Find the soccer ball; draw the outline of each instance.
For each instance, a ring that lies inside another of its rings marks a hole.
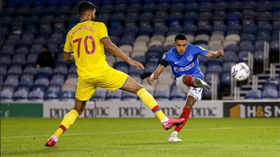
[[[244,63],[238,63],[234,65],[233,65],[231,70],[231,74],[233,78],[237,81],[242,81],[246,80],[249,76],[250,74],[250,70],[248,66]]]

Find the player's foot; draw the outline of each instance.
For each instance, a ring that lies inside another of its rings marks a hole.
[[[166,130],[168,130],[174,126],[178,126],[184,123],[185,121],[185,119],[184,118],[176,119],[177,120],[170,118],[169,119],[169,120],[165,122],[162,122],[163,128]]]
[[[168,142],[181,142],[183,141],[176,136],[172,136],[170,135],[168,139]]]
[[[201,88],[202,88],[206,91],[210,91],[210,86],[204,81],[196,77],[193,77],[193,80],[192,80],[195,86]]]
[[[54,138],[51,137],[46,143],[46,147],[47,146],[53,147],[56,143],[54,139]]]

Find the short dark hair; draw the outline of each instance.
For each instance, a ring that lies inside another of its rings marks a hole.
[[[86,11],[93,11],[95,9],[95,5],[88,1],[83,1],[79,3],[78,8],[78,12],[80,16],[83,16]]]
[[[43,44],[42,49],[44,48],[48,49],[50,48],[46,45],[44,45]]]
[[[187,40],[186,36],[183,34],[181,33],[177,35],[176,34],[175,41],[176,43],[176,40]]]

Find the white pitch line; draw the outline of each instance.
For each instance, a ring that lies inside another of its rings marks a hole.
[[[280,130],[280,126],[262,126],[258,127],[227,127],[215,128],[211,128],[193,129],[185,129],[181,131],[185,131],[200,130],[202,131],[205,130],[221,130],[238,129],[260,129],[275,128],[279,128]],[[164,131],[162,130],[144,130],[140,131],[129,131],[111,132],[106,132],[88,133],[75,133],[65,134],[62,136],[68,136],[83,135],[87,135],[104,134],[118,134],[129,133],[146,132],[155,132]],[[25,138],[42,137],[48,137],[52,135],[33,135],[31,136],[13,136],[1,137],[1,139],[16,138]]]

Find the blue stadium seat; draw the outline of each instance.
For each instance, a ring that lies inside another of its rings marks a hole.
[[[256,41],[255,44],[255,48],[258,52],[258,50],[263,51],[264,49],[264,42],[266,41]]]
[[[139,17],[139,13],[137,12],[133,12],[128,14],[127,13],[125,20],[124,20],[127,24],[129,22],[134,23],[138,21]]]
[[[237,1],[232,1],[234,2],[229,2],[228,5],[228,10],[231,11],[240,11],[242,8],[242,3]]]
[[[9,65],[10,63],[11,65],[11,57],[9,56],[5,56],[7,57],[3,56],[5,57],[1,56],[0,61],[1,63]]]
[[[138,70],[140,69],[136,69],[138,68],[134,66],[130,66],[129,70],[129,74],[138,74],[142,75],[144,72],[144,70],[142,69]]]
[[[37,69],[34,67],[27,67],[23,70],[23,74],[29,74],[36,75],[37,73]]]
[[[273,40],[273,42],[272,40],[270,44],[272,53],[275,52],[275,53],[279,52],[279,40]]]
[[[101,101],[105,100],[107,91],[105,90],[107,89],[99,88],[98,88],[93,95],[91,99],[93,101]]]
[[[106,4],[102,5],[102,6],[99,11],[99,13],[111,13],[111,12],[113,9],[114,8],[113,4]]]
[[[60,98],[63,99],[74,99],[75,97],[75,92],[73,91],[64,91],[60,93]]]
[[[210,65],[209,67],[208,65],[207,72],[218,73],[222,73],[222,67],[219,65]]]
[[[45,78],[40,78],[36,80],[34,84],[35,85],[45,86],[45,87],[49,86],[49,80]]]
[[[125,13],[128,8],[127,4],[123,3],[119,4],[116,4],[114,7],[113,12],[118,13]]]
[[[4,7],[6,8],[2,8],[1,11],[1,15],[4,16],[13,16],[11,15],[15,14],[15,9],[11,7]]]
[[[151,12],[145,12],[141,13],[139,20],[140,21],[151,21],[154,17],[153,13]]]
[[[24,16],[16,16],[15,18],[14,16],[12,23],[10,24],[15,25],[23,25],[25,23],[26,17]]]
[[[272,13],[269,11],[261,11],[263,12],[258,12],[258,15],[257,20],[260,21],[269,21],[272,17]]]
[[[51,67],[43,67],[38,70],[38,74],[43,74],[52,75],[53,71]]]
[[[10,86],[14,87],[18,86],[19,82],[17,79],[9,79],[4,82],[4,86]]]
[[[13,98],[16,102],[17,101],[20,99],[28,99],[28,91],[26,90],[18,90],[14,93]]]
[[[256,38],[254,34],[242,33],[241,36],[241,41],[251,41],[252,42],[256,40]]]
[[[257,31],[257,25],[249,21],[243,21],[243,32],[246,33],[256,33]]]
[[[66,28],[65,23],[59,23],[61,22],[57,23],[54,23],[54,26],[53,33],[65,33],[67,29]]]
[[[32,25],[26,25],[26,28],[24,33],[29,34],[37,34],[38,33],[38,29],[37,29],[35,24],[30,24]]]
[[[7,68],[3,67],[3,64],[1,64],[0,69],[0,75],[3,76],[7,75]]]
[[[255,48],[252,42],[253,41],[241,41],[240,44],[240,51],[248,51],[252,52],[255,51]]]
[[[151,2],[152,3],[144,3],[142,8],[142,12],[153,12],[155,10],[156,6],[156,4]]]
[[[191,3],[187,3],[185,9],[185,11],[194,11],[194,12],[198,11],[199,7],[199,3],[193,2],[189,2]]]
[[[158,89],[160,90],[156,90],[154,96],[157,101],[166,100],[164,99],[169,100],[170,96],[170,91],[164,90]]]
[[[19,83],[20,86],[24,86],[31,87],[33,86],[33,82],[34,82],[33,78],[22,78]]]
[[[160,11],[156,12],[156,13],[153,19],[153,22],[164,22],[168,19],[169,15],[167,12],[163,11]]]
[[[151,73],[155,71],[158,65],[158,63],[154,62],[148,62],[147,64],[146,62],[145,69],[145,73]]]
[[[222,72],[222,77],[221,81],[222,85],[229,86],[230,86],[232,77],[231,76],[231,72],[224,72],[223,74]]]
[[[15,52],[15,46],[13,45],[5,45],[2,47],[1,54],[8,54],[13,55]]]
[[[213,16],[212,12],[200,12],[198,15],[198,20],[211,20]]]
[[[141,3],[131,3],[131,1],[126,11],[129,12],[134,12],[132,13],[136,12],[139,12],[142,8],[142,7]]]
[[[146,62],[150,62],[159,63],[162,59],[161,52],[151,51],[147,53],[146,56]]]
[[[254,59],[255,63],[263,63],[264,61],[264,52],[260,50],[258,52],[257,50],[254,54]]]
[[[223,11],[215,11],[213,17],[214,20],[224,20],[227,16],[227,12]]]
[[[272,9],[272,5],[270,1],[259,1],[257,4],[257,10],[264,11],[271,10]]]
[[[246,51],[240,51],[238,55],[239,61],[242,62],[248,62],[248,53],[250,52]]]
[[[176,101],[181,100],[185,100],[186,95],[183,93],[177,88],[175,90],[174,88],[171,92],[169,100],[170,99],[171,100],[175,100],[173,101],[178,100]]]
[[[8,69],[8,74],[10,74],[21,75],[22,73],[22,69],[19,67],[10,67],[9,71]]]
[[[262,98],[262,94],[261,90],[252,90],[248,91],[248,92],[245,98],[246,99],[261,99]]]
[[[42,91],[31,91],[28,96],[28,98],[31,100],[29,101],[33,100],[42,99],[44,98],[44,92]]]
[[[43,45],[47,44],[47,39],[43,37],[38,37],[40,38],[36,38],[33,43],[37,45]],[[33,51],[31,51],[32,49],[31,47],[31,49],[30,52],[33,53]],[[40,53],[41,52],[41,48],[39,52]],[[34,53],[35,53],[36,52],[34,52]],[[37,53],[38,53],[38,52],[37,51]]]
[[[113,22],[120,22],[124,21],[125,17],[125,14],[123,13],[113,13],[111,16],[110,21]]]
[[[46,92],[45,95],[45,99],[49,100],[50,99],[59,99],[60,97],[60,92],[58,91],[54,91],[50,90]]]
[[[199,12],[208,12],[212,11],[213,7],[213,4],[210,2],[209,2],[205,1],[207,2],[202,2],[200,3]]]
[[[198,30],[201,31],[210,31],[208,32],[212,31],[212,27],[209,23],[209,21],[199,21],[198,24]]]
[[[1,101],[1,103],[3,99],[11,99],[13,95],[13,92],[9,90],[2,90],[0,94]]]
[[[107,95],[106,96],[106,100],[109,100],[110,102],[110,99],[117,99],[115,98],[120,99],[121,99],[122,95],[122,92],[124,91],[118,90],[114,91],[108,91]]]
[[[260,31],[260,29],[257,34],[257,40],[270,41],[271,39],[270,33],[269,30],[264,30]]]
[[[213,31],[227,31],[227,25],[226,25],[221,21],[214,21],[213,27]]]
[[[195,21],[196,20],[198,15],[197,14],[196,12],[186,12],[184,15],[183,20],[186,21]]]
[[[262,95],[263,99],[278,99],[279,97],[278,98],[278,93],[277,89],[269,88],[264,90],[263,89],[263,94]]]
[[[73,14],[69,16],[67,22],[69,23],[67,24],[72,23],[73,23],[73,26],[77,24],[75,23],[78,23],[80,19],[79,20],[79,15],[77,14]],[[72,27],[68,27],[68,30],[70,28],[71,30]],[[98,21],[100,21],[99,19]],[[102,20],[101,22],[103,22]],[[98,19],[98,18],[97,17],[97,19]]]
[[[169,9],[172,13],[174,11],[178,12],[182,12],[185,8],[185,4],[183,3],[178,2],[176,3],[172,3],[171,6],[169,4],[170,7]]]
[[[122,96],[122,100],[125,101],[133,101],[131,100],[137,101],[138,98],[136,94],[130,92],[124,91]]]
[[[4,26],[9,26],[12,22],[13,18],[9,16],[2,16],[1,19],[1,27]]]
[[[66,19],[65,18],[62,18],[65,19],[66,21],[67,18],[67,14],[68,15],[71,10],[71,6],[67,5],[63,5],[63,6],[58,7],[56,15],[62,15],[66,15],[65,17],[66,17],[66,18]]]
[[[27,16],[25,15],[29,14],[30,6],[25,6],[23,7],[18,7],[16,13],[18,15],[22,15]]]
[[[110,40],[116,45],[119,45],[120,41],[120,38],[117,36],[110,36]],[[111,34],[112,34],[112,33],[111,32]]]
[[[62,78],[54,78],[50,81],[50,85],[57,85],[62,86],[64,83],[64,79]]]
[[[243,10],[243,13],[242,18],[245,19],[253,19],[257,17],[257,13],[255,11],[251,10]]]

